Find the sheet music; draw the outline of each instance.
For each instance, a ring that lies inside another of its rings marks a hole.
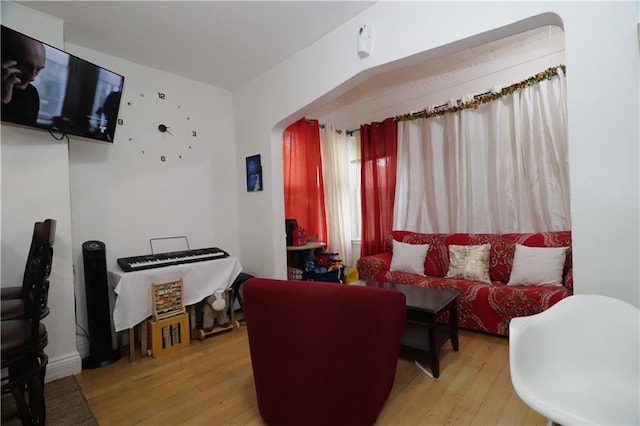
[[[151,248],[151,254],[190,250],[187,236],[177,236],[175,237],[169,237],[153,238],[149,240]]]

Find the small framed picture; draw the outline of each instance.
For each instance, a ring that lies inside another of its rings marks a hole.
[[[262,169],[261,162],[261,156],[259,154],[247,157],[246,158],[246,171],[247,191],[251,192],[263,191]]]

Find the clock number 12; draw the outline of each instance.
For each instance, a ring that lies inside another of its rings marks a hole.
[[[165,93],[159,92],[158,91],[158,95],[159,99],[165,100],[166,98]]]

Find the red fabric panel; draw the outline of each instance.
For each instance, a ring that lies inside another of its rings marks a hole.
[[[376,280],[376,275],[382,271],[387,271],[390,269],[392,254],[386,251],[385,253],[381,253],[364,257],[360,257],[357,264],[359,279],[367,281],[372,280]]]
[[[397,124],[393,118],[389,118],[382,122],[364,125],[360,126],[361,148],[361,195],[362,217],[361,248],[361,256],[378,253],[383,250],[384,240],[392,229],[393,223],[393,210],[395,194],[397,151]]]
[[[405,299],[404,294],[391,290],[325,283],[276,280],[255,278],[246,281],[243,287],[243,294],[253,372],[259,411],[268,425],[372,425],[377,418],[393,385],[405,316]]]
[[[564,280],[564,286],[570,294],[574,294],[573,281],[573,269],[571,268],[565,273]]]
[[[488,284],[475,281],[452,279],[436,277],[427,277],[415,285],[427,287],[459,290],[461,294],[457,301],[459,327],[507,336],[509,323],[512,318],[537,314],[547,309],[560,300],[571,295],[565,287],[545,286],[522,286],[512,287],[501,284]],[[445,321],[446,316],[442,316]]]
[[[327,237],[324,194],[320,147],[319,125],[317,120],[310,120],[302,119],[286,128],[283,134],[283,177],[285,212],[285,217],[296,219],[299,226],[305,229],[308,237],[317,234],[319,241],[325,241],[328,245]]]
[[[542,232],[537,233],[485,234],[425,234],[399,230],[395,230],[388,235],[384,243],[384,252],[371,256],[361,257],[358,261],[358,270],[362,279],[402,284],[458,290],[461,294],[457,301],[458,311],[458,322],[460,327],[500,335],[508,335],[508,328],[511,318],[536,314],[549,308],[560,300],[573,294],[573,281],[571,247],[571,231]],[[553,286],[507,286],[512,267],[516,243],[534,247],[569,247],[565,264],[564,285],[559,287]],[[444,278],[449,266],[448,246],[452,244],[461,245],[476,245],[490,243],[491,247],[489,262],[492,284],[466,280]],[[395,271],[389,272],[392,255],[392,238],[406,243],[431,244],[425,260],[426,276]]]

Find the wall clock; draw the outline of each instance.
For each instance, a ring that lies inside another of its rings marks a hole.
[[[127,100],[121,108],[123,118],[119,117],[117,123],[122,126],[119,132],[126,133],[124,139],[126,143],[136,144],[142,155],[150,155],[157,158],[162,162],[181,160],[193,150],[198,140],[198,132],[196,124],[192,119],[185,104],[172,99],[164,92],[159,91],[150,94],[140,93],[138,97]],[[142,130],[140,126],[148,126]]]

